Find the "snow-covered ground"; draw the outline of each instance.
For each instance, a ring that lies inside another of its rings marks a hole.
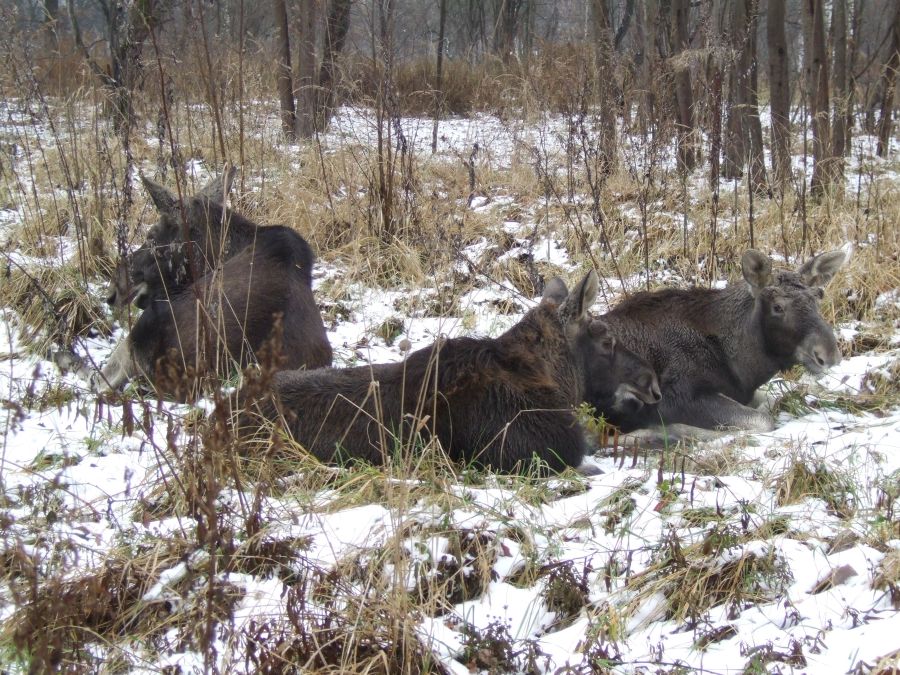
[[[769,398],[784,399],[776,430],[651,451],[604,447],[593,460],[603,472],[591,478],[556,478],[531,487],[503,477],[450,485],[438,500],[427,493],[399,505],[375,498],[344,508],[336,488],[262,496],[258,506],[265,540],[295,543],[277,573],[220,572],[217,578],[239,592],[232,615],[216,634],[215,657],[222,672],[253,672],[249,636],[262,625],[289,627],[291,593],[315,574],[341,576],[350,564],[370,570],[367,577],[348,576],[344,592],[362,603],[389,588],[415,592],[424,579],[465,585],[471,590],[413,618],[417,639],[449,671],[589,673],[608,667],[625,672],[673,671],[863,673],[886,659],[897,666],[900,632],[900,408],[867,406],[877,382],[897,389],[900,349],[896,339],[886,348],[849,357],[820,378],[773,382]],[[126,551],[141,555],[158,541],[183,540],[189,551],[157,568],[131,611],[164,604],[174,616],[204,593],[208,551],[196,543],[197,521],[142,507],[160,500],[162,481],[175,478],[171,449],[189,442],[192,423],[210,404],[194,407],[149,401],[129,407],[101,405],[89,390],[85,372],[67,373],[25,349],[21,319],[11,307],[0,308],[0,488],[3,549],[21,551],[57,579],[77,579]],[[403,359],[398,340],[385,341],[376,328],[399,316],[403,336],[417,349],[441,335],[499,335],[535,302],[504,282],[483,282],[457,301],[459,311],[443,317],[397,309],[421,289],[348,286],[340,301],[343,310],[328,330],[338,365]],[[563,153],[559,118],[540,125],[513,125],[485,116],[442,123],[443,155],[454,162],[477,142],[500,168],[521,145]],[[581,268],[551,231],[532,238],[533,222],[504,222],[502,196],[465,205],[490,217],[515,241],[506,252],[491,252],[487,241],[467,244],[457,265],[528,255],[574,277]],[[205,660],[177,624],[151,639],[96,645],[100,661],[114,651],[131,670],[150,672],[177,665],[185,672],[203,672]],[[348,109],[336,123],[333,141],[368,143],[368,118]],[[84,338],[75,347],[86,361],[103,363],[122,331],[109,338]],[[216,504],[242,533],[238,515],[252,488],[241,494],[225,489]],[[430,153],[430,121],[404,121],[405,133],[423,155]],[[8,576],[0,587],[0,619],[10,619],[17,609]],[[337,264],[315,270],[319,290],[344,273]],[[21,213],[0,211],[2,237],[14,230]],[[857,322],[836,327],[846,344],[867,327]],[[877,299],[880,311],[895,312],[899,288]],[[63,236],[54,264],[78,254]],[[794,491],[800,476],[811,477],[808,490]],[[499,662],[489,645],[509,644]],[[20,256],[19,266],[50,264]],[[396,479],[379,476],[387,489]]]

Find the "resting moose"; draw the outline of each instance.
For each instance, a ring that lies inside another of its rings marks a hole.
[[[193,376],[224,371],[233,361],[242,365],[255,360],[266,343],[281,350],[271,356],[285,368],[314,368],[331,365],[332,351],[311,290],[312,252],[304,239],[288,227],[260,227],[219,205],[208,193],[227,188],[226,182],[216,181],[185,203],[186,228],[192,238],[186,244],[181,237],[180,210],[174,197],[158,185],[150,191],[161,215],[144,245],[133,254],[110,295],[110,304],[125,304],[133,298],[144,310],[127,337],[118,345],[102,371],[102,381],[115,389],[140,374],[151,380],[161,394],[185,400],[197,394]]]
[[[436,436],[451,459],[506,472],[532,470],[536,458],[552,471],[581,466],[587,443],[572,409],[585,396],[585,368],[590,368],[598,384],[592,390],[596,402],[606,405],[626,404],[636,396],[655,403],[660,395],[654,374],[644,362],[620,347],[608,336],[604,321],[590,318],[586,311],[597,295],[598,279],[591,271],[570,294],[560,279],[549,281],[541,303],[497,339],[467,337],[439,340],[431,346],[411,353],[404,362],[332,370],[280,372],[274,376],[275,401],[262,404],[264,418],[283,417],[292,436],[322,461],[356,458],[380,464],[396,447],[408,446],[413,433]]]
[[[256,245],[268,237],[282,242],[287,237],[296,239],[291,244],[297,253],[298,270],[310,287],[313,255],[306,241],[290,228],[276,225],[260,226],[225,206],[224,198],[230,190],[236,170],[232,167],[200,189],[196,194],[182,199],[166,188],[143,176],[142,181],[159,214],[159,220],[150,227],[145,243],[129,255],[126,263],[118,268],[107,298],[108,304],[121,307],[133,302],[140,308],[146,307],[153,299],[169,295],[192,283],[244,249]]]
[[[818,304],[823,295],[822,287],[829,282],[848,257],[842,250],[825,253],[806,261],[797,271],[773,268],[770,258],[755,250],[745,251],[741,261],[744,281],[719,289],[664,290],[636,294],[621,303],[605,316],[611,334],[650,363],[658,374],[663,396],[660,402],[626,414],[611,414],[610,419],[625,431],[657,424],[685,424],[708,429],[730,427],[764,431],[774,428],[772,416],[748,406],[757,388],[779,372],[801,363],[808,371],[818,374],[842,359],[834,334],[819,312]]]

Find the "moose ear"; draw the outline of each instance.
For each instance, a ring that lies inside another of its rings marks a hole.
[[[743,277],[750,286],[751,294],[755,296],[759,291],[769,285],[771,278],[771,272],[772,268],[771,261],[767,256],[754,249],[749,249],[742,255],[741,264]]]
[[[175,195],[166,188],[141,174],[140,177],[142,182],[150,197],[157,209],[161,214],[169,214],[173,213],[177,202]]]
[[[558,277],[553,276],[550,280],[546,282],[542,296],[542,302],[549,301],[560,307],[566,299],[569,293],[565,283]]]
[[[566,324],[581,320],[595,300],[599,289],[599,280],[595,271],[591,270],[573,290],[559,310],[562,321]]]
[[[812,258],[802,265],[798,272],[806,285],[822,287],[828,284],[838,271],[849,258],[850,254],[849,250],[840,249],[821,254]]]
[[[206,198],[213,202],[221,204],[224,203],[227,196],[230,192],[237,171],[236,167],[226,164],[223,174],[213,179],[196,193],[196,196]]]

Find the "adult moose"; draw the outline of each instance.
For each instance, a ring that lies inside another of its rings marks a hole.
[[[438,340],[431,346],[411,353],[403,362],[332,370],[279,372],[274,377],[274,399],[261,406],[264,418],[283,417],[292,436],[318,458],[328,462],[351,458],[380,463],[398,447],[409,447],[416,433],[425,438],[436,436],[451,459],[506,472],[550,469],[554,472],[582,465],[587,443],[572,408],[585,398],[585,373],[588,368],[598,383],[602,377],[609,385],[591,390],[597,402],[626,403],[636,396],[656,404],[660,394],[653,371],[644,362],[614,342],[601,319],[591,319],[587,311],[597,295],[598,279],[592,270],[570,294],[558,277],[548,282],[541,303],[499,338],[458,338]]]
[[[654,366],[662,389],[662,401],[624,414],[611,413],[610,420],[626,431],[653,425],[683,424],[712,430],[723,427],[765,431],[775,427],[771,415],[748,406],[757,388],[779,372],[801,363],[809,372],[820,373],[842,359],[834,334],[819,312],[818,304],[823,295],[822,287],[830,281],[848,257],[843,250],[832,251],[810,259],[797,270],[775,269],[767,256],[753,249],[744,252],[741,262],[743,281],[720,289],[664,290],[640,293],[626,299],[605,316],[611,334]]]
[[[284,368],[314,368],[331,365],[332,351],[311,290],[312,251],[306,241],[291,229],[280,226],[259,226],[222,206],[212,195],[226,191],[234,172],[228,172],[179,206],[176,197],[163,188],[145,179],[161,219],[152,227],[146,243],[133,253],[123,274],[119,274],[108,299],[111,304],[126,304],[133,299],[144,311],[129,334],[114,351],[102,372],[102,380],[113,389],[140,374],[151,380],[162,394],[184,400],[197,394],[195,376],[227,369],[234,362],[244,365],[256,359],[265,345],[281,348],[272,358]]]
[[[278,225],[260,226],[225,205],[225,198],[230,191],[236,172],[235,167],[228,167],[222,175],[213,179],[193,195],[179,199],[178,195],[143,175],[141,179],[159,215],[159,220],[150,227],[145,243],[129,255],[126,263],[118,268],[106,301],[113,306],[124,306],[132,302],[142,309],[153,299],[170,294],[197,280],[244,249],[258,244],[261,239],[272,238],[283,244],[287,243],[292,247],[298,271],[303,273],[307,285],[311,285],[311,273],[314,257],[308,243],[298,234],[289,228]]]

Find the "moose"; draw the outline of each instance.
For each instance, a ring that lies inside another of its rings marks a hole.
[[[133,302],[142,310],[154,299],[171,294],[194,282],[243,249],[258,244],[261,238],[272,237],[282,241],[287,237],[295,237],[291,245],[297,252],[298,271],[303,273],[308,286],[312,284],[311,273],[314,257],[306,241],[285,225],[260,226],[223,205],[225,197],[230,191],[236,172],[235,167],[228,167],[222,175],[213,179],[193,195],[181,199],[165,187],[142,175],[141,180],[159,214],[159,220],[150,227],[145,243],[129,255],[126,263],[118,266],[107,296],[107,304],[119,308]]]
[[[822,316],[817,305],[824,294],[823,288],[847,260],[848,254],[840,249],[809,258],[798,270],[776,269],[768,256],[750,248],[741,258],[743,281],[720,289],[659,290],[632,295],[605,315],[610,334],[648,361],[660,379],[662,401],[621,412],[612,410],[608,419],[625,431],[656,425],[685,425],[707,429],[734,428],[768,432],[775,427],[772,415],[749,406],[758,387],[779,372],[800,364],[815,375],[840,362],[841,356],[833,331]]]
[[[114,282],[107,302],[117,306],[133,301],[144,309],[128,336],[118,345],[100,374],[107,387],[115,389],[139,374],[153,382],[161,394],[185,401],[198,393],[191,375],[201,375],[236,361],[240,366],[259,359],[261,350],[268,346],[274,363],[287,368],[316,368],[331,365],[332,351],[311,290],[313,255],[308,243],[292,229],[281,226],[259,226],[221,205],[213,195],[226,192],[234,172],[228,172],[179,206],[177,198],[162,187],[144,178],[161,219],[152,227],[146,243],[134,252]]]
[[[451,460],[505,472],[561,470],[582,465],[588,442],[573,410],[589,393],[595,406],[629,405],[633,398],[648,404],[658,404],[660,393],[653,369],[610,337],[604,320],[591,318],[587,312],[598,291],[598,276],[591,270],[571,293],[558,277],[547,282],[541,302],[508,331],[496,338],[463,337],[437,340],[433,345],[410,353],[403,362],[313,371],[285,371],[274,374],[274,397],[259,404],[264,419],[283,419],[292,437],[323,462],[356,459],[380,464],[398,447],[408,447],[418,433],[421,439],[437,438]],[[593,381],[590,393],[585,386],[587,372]],[[249,422],[246,412],[239,423]]]

